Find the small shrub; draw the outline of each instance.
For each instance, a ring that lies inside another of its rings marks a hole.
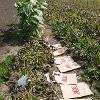
[[[41,32],[39,30],[40,27],[43,27],[44,23],[43,14],[44,9],[46,9],[46,6],[47,4],[45,0],[21,0],[16,4],[15,5],[17,8],[19,18],[20,16],[20,21],[18,26],[19,34],[20,32],[20,37],[24,38],[28,38],[29,36],[40,37],[41,37]]]

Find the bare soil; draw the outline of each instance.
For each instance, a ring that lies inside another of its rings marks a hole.
[[[56,39],[54,38],[50,27],[46,27],[46,29],[44,29],[44,35],[48,36],[49,40],[50,41],[48,41],[50,45],[56,44],[57,43],[61,43]],[[66,73],[72,73],[70,72],[75,73],[77,74],[77,79],[78,83],[83,82],[83,79],[81,73],[82,75],[83,71],[82,69],[77,69],[73,70],[69,72]],[[62,95],[60,85],[55,83],[56,84],[52,84],[54,85],[54,89],[55,93],[59,99],[62,98],[63,98]],[[50,72],[50,78],[53,79],[54,82],[54,79],[52,75],[53,71],[58,71],[59,73],[58,67],[57,69],[56,64],[53,64],[51,68],[49,74]],[[84,62],[82,62],[78,59],[76,62],[82,66],[83,64],[82,63]],[[85,99],[89,99],[92,97],[90,96],[86,96],[81,98]],[[67,55],[72,56],[72,54],[70,54],[67,53],[63,55]],[[76,100],[79,98],[74,99]],[[75,59],[74,58],[74,60],[75,60]],[[89,84],[88,83],[88,85],[89,85]]]
[[[20,50],[19,49],[18,45],[17,47],[11,46],[12,45],[12,41],[14,41],[16,37],[16,31],[15,26],[18,21],[17,12],[15,7],[14,6],[15,2],[19,1],[17,0],[5,0],[7,1],[3,0],[0,0],[0,62],[1,62],[5,59],[7,55],[11,53],[12,54],[16,54],[16,51]]]

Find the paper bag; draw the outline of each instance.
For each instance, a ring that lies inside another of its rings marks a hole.
[[[54,56],[58,56],[65,53],[66,49],[67,48],[63,47],[53,52],[53,54]]]
[[[82,98],[78,99],[59,99],[62,100],[93,100],[90,98],[86,99]]]
[[[62,48],[61,44],[56,44],[52,45],[53,48],[56,49]]]
[[[55,62],[55,64],[60,64],[68,62],[74,62],[74,60],[70,57],[72,56],[59,56],[54,58]]]
[[[53,74],[57,83],[66,84],[77,84],[77,80],[76,73],[62,74],[64,73],[54,72]]]
[[[61,85],[63,84],[60,85],[61,87],[62,92],[63,96],[63,97],[65,100],[69,98],[74,98],[86,96],[93,94],[92,93],[87,84],[83,82],[80,83],[76,84],[78,85]]]
[[[59,72],[64,72],[68,71],[82,67],[75,62],[74,61],[70,56],[61,56],[60,57],[56,57],[54,58],[55,60],[55,64],[56,62],[58,69],[61,71]]]
[[[69,63],[69,62],[64,64],[58,65],[57,66],[60,71],[61,72],[65,72],[73,70],[81,67],[81,66],[76,63],[77,62]]]

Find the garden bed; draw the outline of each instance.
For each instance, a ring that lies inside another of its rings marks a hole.
[[[29,99],[36,100],[59,100],[58,89],[57,90],[58,86],[59,85],[51,83],[53,84],[47,82],[46,77],[44,76],[46,72],[52,73],[53,61],[53,56],[49,48],[44,44],[43,45],[43,41],[38,41],[34,39],[35,40],[31,41],[24,46],[19,52],[15,59],[15,63],[12,70],[9,80],[6,84],[9,88],[9,92],[3,95],[5,96],[2,97],[6,98],[8,97],[14,99],[18,99],[29,100]],[[27,83],[26,86],[18,86],[17,82],[20,77],[24,75],[27,75],[28,77]],[[52,80],[52,75],[51,78]]]

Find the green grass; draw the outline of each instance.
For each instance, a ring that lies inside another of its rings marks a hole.
[[[3,100],[2,96],[0,94],[0,100]]]
[[[14,62],[14,56],[12,55],[11,55],[7,56],[7,58],[1,63],[0,64],[0,83],[4,82],[4,80],[5,82],[7,78],[8,79],[10,72],[12,68],[12,66]]]
[[[73,4],[79,6],[80,6],[80,8],[88,9],[95,10],[100,9],[100,0],[65,0],[69,2],[67,3]]]

